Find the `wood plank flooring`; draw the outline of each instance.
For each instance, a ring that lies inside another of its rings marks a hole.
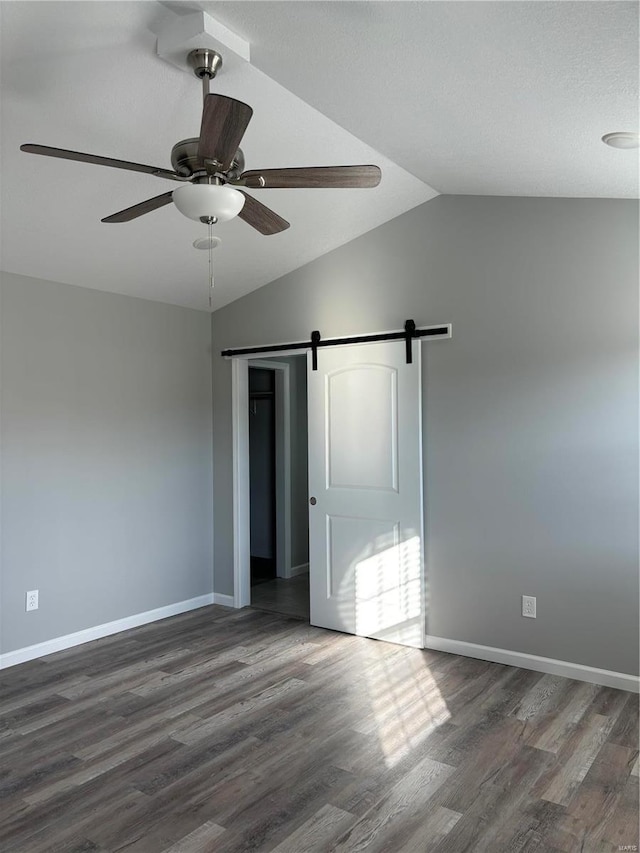
[[[309,573],[308,572],[289,579],[277,578],[251,587],[251,606],[258,609],[296,617],[309,621],[310,613]]]
[[[212,605],[0,672],[0,850],[4,853],[105,851],[135,853],[235,853],[242,850],[281,853],[484,853],[604,853],[638,846],[638,695],[439,652],[420,651],[316,629],[297,620],[251,609],[236,611]]]

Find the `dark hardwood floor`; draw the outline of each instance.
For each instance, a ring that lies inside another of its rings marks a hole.
[[[230,853],[237,851],[411,853],[603,852],[634,848],[638,843],[638,695],[444,653],[414,650],[313,628],[297,620],[249,609],[238,611],[212,606],[33,661],[1,672],[2,706],[0,720],[1,853],[53,851],[126,851],[132,853]]]

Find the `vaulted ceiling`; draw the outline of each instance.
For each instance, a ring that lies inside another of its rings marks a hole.
[[[251,43],[251,64],[226,69],[212,82],[212,90],[251,103],[255,113],[242,143],[248,168],[376,162],[384,171],[380,187],[370,190],[262,190],[258,198],[291,222],[290,230],[265,238],[237,218],[216,228],[223,244],[215,251],[215,308],[223,305],[441,193],[454,194],[584,197],[638,197],[638,151],[611,150],[600,141],[604,132],[638,130],[638,5],[633,2],[362,2],[95,2],[2,2],[2,269],[207,310],[207,257],[191,245],[207,229],[185,218],[171,205],[125,224],[101,224],[100,218],[176,186],[157,177],[20,153],[19,144],[31,142],[166,167],[175,141],[198,135],[202,97],[199,81],[156,55],[156,35],[171,22],[199,8]]]

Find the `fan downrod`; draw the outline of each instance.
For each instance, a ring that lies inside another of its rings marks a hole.
[[[209,94],[209,81],[214,78],[222,66],[222,56],[216,51],[209,48],[199,48],[191,51],[187,56],[187,61],[197,78],[202,79],[203,99]]]

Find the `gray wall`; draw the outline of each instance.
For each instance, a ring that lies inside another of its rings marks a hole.
[[[439,197],[213,314],[215,590],[232,594],[231,364],[217,355],[224,347],[304,339],[316,328],[324,337],[397,328],[410,316],[419,324],[453,322],[454,338],[423,345],[426,557],[429,606],[428,634],[513,650],[629,673],[638,672],[638,337],[638,203],[624,200]],[[520,616],[520,595],[537,595],[538,617],[535,621]]]
[[[1,281],[1,363],[2,647],[3,653],[96,625],[212,592],[212,476],[210,319],[207,313],[3,273]],[[40,589],[40,610],[25,614],[25,590]]]

